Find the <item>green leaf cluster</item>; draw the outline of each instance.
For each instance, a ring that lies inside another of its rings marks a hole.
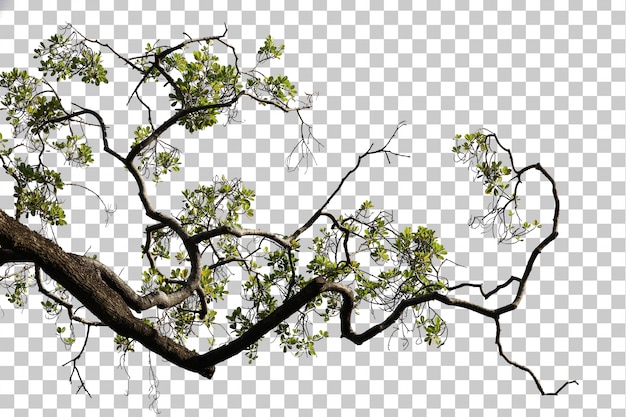
[[[43,72],[44,76],[52,75],[56,78],[57,82],[78,76],[86,84],[90,84],[100,85],[100,83],[108,83],[107,72],[104,68],[101,61],[101,53],[95,51],[85,44],[84,40],[77,40],[76,33],[66,34],[68,33],[53,34],[48,41],[40,43],[39,48],[35,48],[35,59],[41,59],[39,70]]]
[[[471,159],[475,160],[475,169],[477,173],[476,180],[481,178],[485,187],[485,194],[497,196],[504,193],[510,187],[510,183],[504,181],[503,176],[507,176],[511,174],[511,168],[502,164],[502,161],[496,161],[488,156],[495,153],[490,144],[490,136],[485,134],[481,131],[462,135],[455,135],[457,143],[452,150],[460,160],[466,160]]]
[[[63,343],[67,345],[71,345],[76,341],[75,337],[72,336],[68,337],[63,337],[63,333],[66,331],[66,327],[57,326],[56,328],[56,332]]]
[[[40,165],[34,166],[22,162],[20,158],[16,157],[12,166],[4,165],[6,172],[14,178],[16,182],[14,189],[16,215],[18,217],[24,214],[28,217],[38,215],[42,221],[54,225],[62,225],[66,224],[65,217],[65,213],[56,196],[57,191],[63,188],[64,184],[58,172],[44,167]]]
[[[328,331],[322,330],[314,334],[303,334],[300,328],[291,326],[287,323],[282,322],[277,328],[275,332],[279,334],[280,341],[280,345],[284,353],[292,350],[296,357],[303,354],[311,356],[316,356],[315,343],[329,336]]]
[[[94,161],[93,156],[93,149],[85,142],[80,143],[86,138],[75,134],[66,135],[65,141],[56,141],[49,144],[54,149],[58,150],[64,157],[67,162],[77,166],[88,166]]]
[[[255,196],[254,190],[248,188],[239,180],[229,180],[224,176],[215,179],[213,185],[200,185],[194,190],[183,190],[184,203],[182,211],[178,218],[189,233],[194,234],[221,226],[241,227],[240,216],[253,217],[254,211],[251,206]]]
[[[227,284],[229,280],[224,277],[219,277],[213,274],[213,270],[206,265],[204,265],[201,272],[201,287],[203,291],[206,295],[209,300],[223,300],[225,295],[229,293],[227,289]]]
[[[116,334],[114,337],[114,343],[116,351],[124,353],[129,352],[134,352],[134,340],[127,337]]]
[[[16,135],[24,131],[29,136],[41,133],[47,135],[50,131],[58,129],[58,124],[50,121],[66,114],[58,97],[54,95],[46,96],[41,90],[41,80],[29,75],[27,71],[14,68],[12,70],[0,73],[0,87],[7,89],[0,102],[7,113],[6,120],[10,122]]]
[[[16,150],[22,146],[30,153],[37,152],[41,154],[50,148],[60,152],[69,163],[80,166],[86,166],[93,162],[93,152],[82,136],[71,133],[65,137],[65,141],[51,141],[48,137],[51,131],[60,129],[68,121],[60,122],[59,119],[67,115],[61,104],[59,97],[51,90],[41,91],[42,81],[29,75],[26,71],[15,69],[0,74],[0,87],[7,89],[0,102],[7,115],[6,119],[11,123],[15,139],[13,146],[9,146],[7,140],[1,139],[0,159],[6,172],[15,179],[16,184],[14,188],[15,206],[18,217],[22,215],[31,216],[38,215],[44,223],[55,225],[65,225],[65,214],[57,197],[57,191],[62,189],[64,184],[59,172],[48,168],[40,160],[37,165],[26,164],[17,154]]]
[[[21,308],[25,306],[28,294],[28,289],[30,285],[29,278],[26,274],[21,274],[19,273],[14,276],[14,278],[10,284],[3,284],[7,291],[5,295],[10,303],[11,303],[16,307]]]
[[[354,214],[340,217],[331,228],[322,227],[313,239],[313,257],[306,267],[308,273],[312,276],[321,276],[329,281],[348,285],[354,290],[354,299],[357,306],[362,303],[377,305],[386,311],[392,311],[400,301],[432,292],[443,291],[446,287],[445,280],[439,277],[439,267],[447,253],[435,234],[434,230],[421,226],[415,228],[407,227],[400,231],[396,230],[392,225],[393,218],[387,212],[374,212],[372,201],[364,201]],[[307,308],[314,309],[326,321],[337,315],[342,303],[341,297],[333,293],[326,293],[311,302]],[[376,267],[364,267],[356,260],[361,253],[367,254]],[[422,310],[416,309],[417,325],[423,320],[430,320]],[[438,328],[439,334],[445,330],[445,323],[441,322]],[[433,337],[432,341],[441,344],[441,340]],[[348,247],[356,247],[352,252]]]
[[[427,333],[423,340],[430,345],[434,344],[438,346],[442,344],[441,336],[445,331],[445,324],[438,314],[433,317],[426,318],[423,314],[419,319],[417,323],[419,328],[423,329]]]
[[[457,144],[451,148],[458,162],[467,163],[472,171],[476,174],[474,179],[482,179],[485,194],[493,196],[493,201],[487,214],[474,218],[469,224],[473,226],[489,227],[500,242],[509,241],[521,241],[523,236],[537,228],[542,228],[537,219],[530,222],[523,220],[518,212],[519,204],[519,199],[515,194],[515,190],[521,181],[518,173],[497,158],[497,147],[502,147],[493,133],[486,134],[482,131],[461,135],[457,134],[454,138]],[[494,147],[492,141],[496,141],[498,146]]]
[[[199,109],[181,118],[178,122],[191,132],[212,126],[218,121],[217,116],[222,112],[220,104],[233,98],[242,88],[240,81],[240,74],[236,66],[230,65],[220,65],[218,56],[210,52],[211,42],[205,42],[198,50],[194,50],[190,60],[185,54],[177,52],[165,56],[160,60],[165,70],[178,75],[173,86],[173,91],[169,95],[171,107],[179,106],[183,109]],[[157,55],[162,51],[156,49]]]
[[[289,100],[294,98],[297,93],[295,86],[291,83],[287,76],[283,75],[279,75],[275,77],[273,76],[268,76],[263,79],[264,85],[263,90],[269,93],[272,98],[280,100],[281,102],[285,102]]]
[[[153,293],[151,292],[161,291],[167,294],[171,294],[173,292],[178,288],[178,284],[172,284],[163,274],[160,269],[155,267],[152,267],[142,272],[142,280],[141,293],[146,294]]]
[[[269,34],[265,40],[264,44],[260,48],[257,53],[257,61],[261,62],[272,59],[280,59],[283,53],[285,47],[284,44],[276,45],[273,38]]]
[[[139,125],[134,132],[134,140],[131,145],[131,149],[142,145],[145,140],[149,141],[149,144],[141,149],[138,154],[139,160],[137,167],[144,175],[150,175],[155,183],[162,181],[162,177],[172,172],[179,172],[181,166],[180,151],[159,138],[152,140],[153,129],[150,125],[144,126]]]
[[[280,247],[274,250],[264,246],[262,253],[262,262],[258,263],[254,260],[246,261],[244,267],[248,272],[248,278],[243,285],[243,298],[246,302],[246,306],[236,308],[227,318],[230,323],[230,327],[236,335],[241,335],[259,321],[267,317],[280,305],[281,299],[287,299],[308,284],[309,280],[297,272],[298,259],[295,254],[299,244],[295,243],[291,250]],[[311,333],[311,324],[307,318],[307,314],[303,313],[292,320],[280,323],[274,330],[284,352],[290,351],[296,355],[315,355],[314,343],[329,335],[324,331]],[[258,346],[261,339],[248,348],[246,354],[250,361],[256,359]],[[306,308],[306,312],[312,310],[322,305],[322,295],[312,300]]]
[[[370,302],[384,302],[385,293],[394,294],[394,298],[399,299],[416,296],[427,293],[439,291],[445,288],[445,283],[439,279],[434,261],[442,261],[447,253],[442,245],[438,241],[434,231],[424,226],[418,226],[416,230],[407,226],[402,232],[391,230],[379,216],[375,221],[370,223],[364,234],[365,240],[364,244],[369,248],[371,256],[374,261],[382,264],[384,268],[375,276],[357,273],[355,293],[358,301],[364,300]],[[390,234],[392,238],[385,238]]]

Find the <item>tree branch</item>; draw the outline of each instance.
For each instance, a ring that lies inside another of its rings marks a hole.
[[[344,175],[335,189],[327,199],[307,222],[289,236],[289,240],[297,239],[303,232],[310,228],[325,211],[326,207],[330,204],[331,200],[337,195],[349,177],[357,171],[364,159],[372,155],[382,153],[389,159],[389,154],[399,156],[403,156],[386,149],[393,138],[395,138],[400,127],[404,126],[405,122],[401,122],[396,128],[393,134],[382,147],[374,150],[374,144],[371,144],[367,151],[359,156],[356,165]]]
[[[150,350],[177,365],[211,379],[215,367],[206,367],[191,360],[199,355],[161,334],[153,327],[133,315],[126,302],[118,292],[113,289],[101,277],[99,268],[94,268],[95,262],[87,262],[88,258],[68,253],[52,241],[38,234],[0,210],[0,246],[4,249],[11,251],[21,259],[28,258],[69,292],[99,319],[117,333],[130,339],[136,340]]]
[[[291,248],[292,244],[290,240],[283,238],[276,234],[259,229],[241,229],[225,225],[216,228],[198,233],[192,236],[188,240],[189,242],[195,244],[199,244],[200,242],[208,240],[212,238],[224,235],[231,235],[240,238],[246,236],[258,236],[266,238],[273,241],[284,248]]]
[[[41,268],[37,265],[35,265],[35,278],[39,291],[44,295],[65,308],[68,314],[70,321],[76,321],[80,323],[84,324],[88,326],[104,326],[105,324],[101,322],[97,322],[88,320],[75,314],[74,307],[73,305],[45,288],[42,278],[41,273]]]
[[[517,277],[511,276],[506,282],[497,286],[492,290],[486,293],[485,294],[484,287],[484,283],[480,284],[470,283],[462,283],[455,286],[449,287],[446,289],[449,291],[454,291],[460,288],[465,287],[475,287],[479,289],[484,299],[487,299],[498,292],[502,289],[505,288],[514,282],[521,282],[521,279]]]
[[[531,369],[514,361],[507,356],[504,352],[503,348],[500,341],[501,329],[500,323],[498,318],[495,318],[496,330],[495,342],[498,348],[500,356],[504,358],[506,362],[514,366],[515,367],[524,371],[530,375],[534,381],[538,389],[542,395],[557,395],[561,391],[568,385],[573,383],[579,385],[576,380],[567,381],[561,385],[559,389],[553,392],[547,393],[544,390],[539,380]]]
[[[162,291],[158,291],[145,295],[141,296],[121,278],[114,272],[105,265],[97,260],[90,257],[75,255],[71,255],[78,258],[94,267],[102,279],[114,290],[122,297],[129,307],[139,313],[155,306],[162,309],[173,307],[179,304],[191,296],[199,289],[199,282],[188,280],[181,284],[181,288],[169,294]]]
[[[207,104],[208,105],[198,106],[186,109],[181,109],[155,129],[148,137],[133,147],[127,156],[126,161],[130,162],[144,149],[150,144],[156,140],[166,131],[184,117],[197,112],[213,109],[229,107],[236,103],[242,95],[244,95],[243,89],[229,100],[224,102]]]
[[[253,344],[281,323],[294,314],[313,299],[321,293],[323,288],[326,284],[326,280],[320,277],[316,277],[301,290],[286,301],[266,317],[258,322],[236,339],[227,344],[208,352],[193,359],[192,362],[202,363],[204,367],[213,366],[230,358],[238,354]]]

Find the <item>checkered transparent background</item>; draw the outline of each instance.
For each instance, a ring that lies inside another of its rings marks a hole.
[[[493,324],[466,311],[441,308],[451,333],[441,350],[411,343],[404,351],[398,336],[388,333],[358,347],[340,339],[336,322],[329,326],[332,337],[320,344],[317,358],[295,358],[264,341],[258,361],[250,366],[242,356],[220,365],[212,382],[170,365],[144,351],[129,355],[122,369],[108,330],[93,331],[80,369],[94,398],[74,393],[77,387],[67,382],[71,369],[61,365],[72,357],[55,336],[55,323],[44,318],[36,293],[25,310],[16,310],[0,298],[0,414],[4,416],[85,416],[99,410],[101,416],[152,415],[154,403],[163,415],[266,416],[507,416],[511,415],[624,416],[626,407],[626,252],[625,11],[623,2],[457,1],[168,1],[0,1],[0,64],[4,70],[13,67],[37,67],[28,53],[67,21],[91,37],[110,42],[121,53],[139,54],[146,42],[174,42],[184,37],[221,33],[227,24],[229,41],[241,52],[244,67],[268,33],[285,44],[285,56],[275,68],[286,73],[302,92],[319,92],[314,108],[304,114],[325,147],[315,152],[317,164],[292,174],[284,168],[284,158],[296,143],[298,124],[294,116],[244,103],[241,124],[216,127],[198,135],[171,132],[172,143],[186,148],[185,171],[157,189],[159,207],[180,207],[179,190],[221,174],[242,179],[257,190],[257,225],[279,232],[293,230],[319,206],[362,151],[390,136],[399,122],[407,121],[393,147],[412,158],[393,159],[389,165],[380,155],[367,160],[330,208],[349,213],[365,198],[393,212],[400,225],[424,224],[437,230],[453,260],[468,267],[447,270],[450,280],[483,280],[492,286],[524,268],[528,246],[500,247],[466,226],[467,219],[485,204],[479,184],[470,184],[467,169],[454,166],[450,150],[453,135],[485,127],[495,132],[515,152],[517,164],[541,162],[557,179],[562,205],[560,237],[541,257],[521,309],[503,319],[502,343],[514,359],[533,368],[548,391],[570,378],[581,381],[556,397],[539,397],[530,376],[507,365],[496,353]],[[106,228],[100,203],[77,187],[67,196],[70,225],[58,230],[58,239],[69,251],[94,253],[124,277],[136,280],[141,270],[142,212],[126,172],[104,155],[87,171],[65,169],[72,181],[91,187],[117,209]],[[134,85],[125,67],[107,55],[112,83],[100,90],[66,84],[64,92],[74,100],[102,110],[112,142],[125,143],[141,116],[123,105]],[[543,215],[546,202],[531,179],[526,205]],[[1,177],[0,207],[11,208],[12,184]],[[158,380],[157,392],[151,390],[151,364]],[[356,321],[367,324],[372,318],[365,312]],[[159,116],[167,115],[167,103],[161,103]],[[0,129],[5,136],[11,135],[7,125]],[[79,342],[85,330],[76,326]],[[480,301],[468,291],[463,296]]]

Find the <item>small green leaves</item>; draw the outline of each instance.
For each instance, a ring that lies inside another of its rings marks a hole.
[[[204,265],[201,272],[201,287],[207,297],[208,300],[223,300],[225,295],[228,294],[227,285],[229,280],[225,277],[220,278],[219,276],[215,276],[210,268],[206,265]]]
[[[144,127],[144,126],[139,125],[141,126],[137,126],[137,127],[133,133],[134,135],[134,140],[131,146],[131,148],[137,145],[145,139],[152,133],[152,129],[149,125]]]
[[[230,226],[241,227],[239,218],[242,214],[251,218],[254,214],[251,204],[255,196],[254,191],[248,188],[239,180],[229,180],[223,176],[214,180],[214,184],[210,186],[200,185],[196,190],[183,190],[184,203],[183,210],[178,218],[186,226],[189,232],[193,234],[219,226]]]
[[[92,148],[85,142],[83,143],[78,143],[85,138],[74,134],[66,135],[65,141],[59,141],[51,142],[50,145],[53,149],[60,151],[68,163],[77,166],[88,166],[94,161]]]
[[[209,49],[210,44],[205,44],[192,52],[193,60],[188,60],[184,54],[176,52],[161,58],[162,65],[166,71],[179,74],[172,86],[172,91],[169,95],[171,107],[181,106],[181,109],[195,109],[191,113],[180,118],[178,123],[183,126],[191,132],[212,126],[218,122],[217,117],[223,108],[227,110],[231,106],[223,104],[234,98],[241,88],[238,68],[232,65],[220,65],[218,56],[211,53]]]
[[[528,231],[529,231],[535,228],[541,228],[541,224],[536,219],[531,222],[526,221],[522,224],[522,228]]]
[[[0,73],[0,86],[7,89],[0,103],[7,114],[6,120],[12,125],[15,137],[24,131],[29,139],[36,135],[47,135],[58,127],[58,123],[51,121],[65,114],[59,98],[53,95],[48,97],[41,92],[41,80],[31,76],[24,70],[12,69],[12,71]]]
[[[168,152],[159,152],[156,157],[155,164],[156,167],[154,173],[153,180],[156,182],[160,181],[162,175],[166,174],[169,172],[178,172],[180,169],[180,162],[179,158],[172,153]]]
[[[485,134],[482,130],[462,136],[457,134],[454,138],[457,144],[452,148],[456,161],[468,164],[470,168],[475,174],[475,179],[481,179],[484,187],[484,193],[493,197],[493,201],[488,212],[483,216],[478,216],[470,221],[470,225],[474,227],[482,226],[490,229],[499,242],[510,241],[515,242],[523,240],[522,237],[537,228],[541,228],[540,224],[536,219],[531,223],[523,220],[518,212],[519,208],[519,199],[513,192],[521,182],[519,175],[521,171],[516,171],[497,159],[497,148],[504,150],[494,133]]]
[[[108,83],[107,72],[104,68],[101,62],[101,52],[96,52],[86,45],[84,40],[77,40],[77,35],[73,32],[69,34],[64,33],[52,35],[48,41],[40,43],[39,48],[35,49],[35,59],[41,59],[39,69],[46,77],[49,74],[56,77],[56,81],[62,81],[76,76],[80,77],[81,81],[87,84],[91,84],[100,85],[100,83]]]
[[[134,352],[134,340],[132,340],[124,336],[122,336],[118,334],[116,334],[114,338],[115,349],[116,351],[124,353],[129,352]]]
[[[302,334],[300,329],[291,327],[285,323],[283,323],[277,327],[276,332],[280,337],[280,345],[284,353],[292,350],[296,357],[303,354],[311,356],[316,356],[315,346],[315,342],[326,338],[330,335],[327,331],[321,330],[315,334]]]
[[[258,58],[257,58],[259,62],[266,60],[273,59],[279,59],[282,55],[284,50],[284,46],[283,44],[276,46],[272,37],[269,34],[265,40],[265,41],[263,46],[259,49],[258,53]]]
[[[422,315],[419,319],[417,323],[418,327],[426,332],[426,336],[424,337],[424,341],[430,345],[434,344],[439,347],[442,343],[441,336],[445,331],[445,323],[441,319],[439,315],[437,315],[433,318],[427,318]]]
[[[354,292],[354,304],[367,303],[379,306],[386,311],[393,311],[398,302],[422,295],[445,290],[446,284],[438,275],[438,268],[447,253],[435,235],[435,231],[423,226],[405,228],[397,231],[391,224],[392,219],[387,212],[374,213],[371,201],[365,200],[354,214],[339,217],[331,228],[321,228],[318,235],[313,237],[313,257],[307,265],[307,272],[312,276],[321,276],[330,281],[348,285]],[[341,298],[333,294],[325,294],[307,307],[314,308],[327,321],[337,314],[342,304]],[[372,268],[363,267],[355,260],[361,253],[366,254],[376,265]],[[439,322],[439,330],[445,331],[445,323]],[[345,246],[355,247],[355,252],[348,252]],[[423,313],[415,309],[415,314],[419,317]],[[345,259],[348,254],[351,259]]]
[[[62,189],[64,184],[59,173],[53,170],[45,168],[40,165],[32,166],[21,162],[18,157],[14,166],[5,166],[6,172],[14,178],[18,184],[14,186],[15,207],[18,217],[24,214],[28,217],[38,215],[42,221],[54,225],[66,225],[65,214],[56,197],[57,190]]]
[[[16,307],[21,308],[25,306],[28,293],[29,282],[28,281],[28,276],[21,274],[17,274],[12,283],[6,286],[7,292],[5,295],[10,303],[11,303]]]
[[[151,174],[153,182],[160,182],[163,176],[169,173],[180,171],[181,162],[180,159],[180,151],[172,146],[157,138],[150,143],[138,153],[139,161],[137,168],[146,175]],[[135,137],[131,147],[133,149],[139,146],[143,146],[144,140],[150,142],[153,131],[151,126],[138,126],[133,133]]]
[[[274,97],[278,99],[283,102],[288,100],[294,98],[297,93],[295,86],[291,84],[287,76],[279,75],[275,77],[271,76],[265,77],[263,81],[264,85],[264,90],[271,94]]]
[[[142,272],[142,279],[141,294],[148,294],[155,291],[162,291],[167,294],[172,293],[175,288],[173,284],[169,283],[159,269],[155,267],[152,267]]]
[[[367,200],[365,200],[361,205],[359,209],[360,211],[364,211],[372,209],[374,207],[371,201]]]
[[[52,316],[56,316],[59,312],[59,308],[60,308],[59,304],[55,303],[50,300],[46,300],[45,302],[41,302],[42,307],[43,307],[47,314],[51,315]]]
[[[66,331],[66,327],[57,326],[56,328],[56,332],[60,338],[63,343],[67,345],[71,345],[77,340],[73,337],[63,337],[63,333]]]

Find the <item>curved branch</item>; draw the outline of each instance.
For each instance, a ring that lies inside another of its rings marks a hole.
[[[134,310],[142,311],[156,305],[161,308],[166,308],[181,302],[188,298],[198,288],[200,277],[200,256],[197,246],[188,243],[188,235],[184,229],[177,220],[154,209],[147,195],[144,181],[129,155],[126,159],[109,147],[106,130],[106,126],[100,114],[92,110],[78,106],[82,110],[50,120],[46,123],[53,123],[62,122],[85,114],[89,114],[95,117],[99,123],[105,151],[123,163],[135,180],[139,190],[138,194],[147,215],[151,218],[168,226],[182,239],[191,260],[191,267],[187,286],[182,287],[172,294],[166,294],[160,291],[141,297],[115,274],[102,265],[98,268],[103,276],[107,278],[109,283],[120,293]],[[166,122],[155,131],[152,136],[159,130],[159,135],[177,121],[170,117],[171,125]]]
[[[392,326],[407,308],[430,302],[436,300],[444,304],[464,308],[494,319],[498,316],[495,311],[467,301],[451,297],[435,292],[425,294],[402,300],[385,320],[380,323],[361,333],[355,333],[351,325],[351,316],[354,309],[354,295],[352,291],[348,286],[337,283],[328,283],[323,287],[322,292],[337,292],[342,296],[343,302],[340,310],[341,332],[341,336],[351,341],[356,344],[360,345]]]
[[[516,296],[513,302],[496,310],[499,315],[512,310],[516,309],[523,298],[527,282],[534,265],[535,260],[546,246],[556,239],[558,235],[558,224],[560,212],[560,202],[557,190],[556,183],[550,174],[538,163],[525,167],[519,171],[519,175],[531,169],[537,169],[551,184],[554,203],[553,219],[552,229],[551,233],[534,248],[528,260],[523,274],[521,278]]]
[[[382,153],[389,159],[390,154],[397,156],[404,156],[386,149],[389,144],[390,144],[391,140],[395,138],[401,126],[404,126],[405,122],[401,122],[396,128],[396,129],[392,135],[382,147],[374,150],[374,144],[371,144],[367,151],[359,156],[354,167],[352,168],[344,175],[335,189],[332,193],[322,205],[307,222],[295,231],[289,236],[289,240],[297,239],[303,232],[310,228],[325,211],[326,207],[330,204],[331,200],[337,195],[349,177],[357,171],[364,159],[372,155]]]
[[[93,110],[74,104],[76,106],[81,109],[80,111],[69,113],[64,116],[62,116],[48,120],[37,128],[38,131],[48,124],[52,124],[67,121],[80,116],[84,114],[88,114],[96,118],[98,125],[100,129],[105,152],[106,152],[118,160],[124,163],[124,158],[119,154],[111,148],[110,149],[108,139],[107,132],[107,128],[101,115],[97,112]]]
[[[557,395],[561,391],[568,385],[573,383],[579,385],[576,380],[567,381],[563,383],[559,389],[554,392],[548,393],[545,392],[539,380],[531,369],[514,361],[507,356],[504,352],[500,340],[501,328],[500,323],[498,317],[495,320],[496,327],[496,331],[495,342],[498,348],[500,356],[504,358],[506,362],[515,367],[519,369],[524,371],[530,375],[534,381],[538,389],[542,395]]]
[[[259,229],[241,229],[225,225],[216,228],[198,233],[188,238],[189,243],[197,244],[215,237],[223,235],[231,235],[240,238],[244,236],[258,236],[266,238],[273,241],[284,248],[291,248],[292,246],[291,240],[283,238],[276,234]]]
[[[208,378],[212,377],[215,367],[205,367],[200,364],[191,362],[198,354],[175,342],[132,314],[125,300],[102,279],[93,263],[85,262],[88,258],[67,253],[54,242],[38,234],[0,210],[0,244],[2,248],[12,251],[20,257],[29,258],[53,279],[66,289],[90,311],[104,323],[117,333],[130,339],[136,340],[147,348],[165,359]]]
[[[319,292],[335,292],[340,293],[343,299],[343,303],[340,310],[341,337],[345,338],[358,345],[362,344],[388,328],[396,322],[401,316],[405,309],[435,300],[447,305],[455,306],[465,308],[479,313],[483,315],[494,319],[496,326],[496,331],[495,342],[498,346],[499,354],[510,364],[526,372],[531,376],[542,395],[556,395],[568,385],[574,383],[578,385],[578,382],[574,380],[565,382],[559,389],[552,393],[546,393],[537,377],[529,368],[510,359],[504,352],[500,340],[501,329],[499,319],[500,314],[493,310],[487,309],[483,307],[466,301],[448,297],[438,293],[430,293],[401,301],[393,312],[382,322],[361,333],[354,332],[351,325],[351,317],[354,306],[354,296],[351,289],[344,285],[336,283],[325,283]]]
[[[128,103],[135,94],[139,99],[138,89],[146,80],[155,69],[160,72],[179,94],[180,92],[174,80],[159,66],[161,59],[175,51],[184,48],[187,44],[214,40],[219,41],[228,46],[222,39],[227,33],[228,29],[225,24],[224,34],[206,37],[194,38],[190,38],[174,46],[170,47],[158,54],[154,54],[155,60],[151,66],[147,69],[141,68],[134,63],[132,59],[141,59],[146,58],[151,55],[145,55],[130,59],[123,56],[109,45],[98,40],[88,38],[75,29],[73,26],[68,24],[68,26],[86,41],[97,44],[109,50],[126,64],[130,66],[135,70],[144,75],[138,83],[130,97]]]
[[[230,358],[238,354],[253,344],[281,323],[294,314],[313,299],[320,294],[326,284],[326,280],[320,277],[316,277],[301,290],[288,299],[280,306],[262,320],[258,322],[236,339],[227,344],[192,359],[192,363],[202,364],[202,366],[207,367],[213,366]]]
[[[167,294],[162,291],[156,291],[146,295],[140,295],[121,278],[105,265],[94,258],[72,254],[71,256],[80,258],[82,262],[90,264],[97,272],[102,280],[122,297],[129,307],[138,313],[151,308],[155,306],[162,309],[172,307],[181,303],[192,295],[199,289],[199,282],[188,280],[182,283],[180,288],[174,292]]]
[[[142,141],[133,147],[125,159],[129,163],[144,149],[150,144],[156,140],[166,131],[175,124],[182,118],[194,113],[206,110],[229,107],[236,103],[242,95],[246,92],[242,90],[229,100],[224,102],[216,103],[179,110],[172,116],[157,128],[147,137]]]

